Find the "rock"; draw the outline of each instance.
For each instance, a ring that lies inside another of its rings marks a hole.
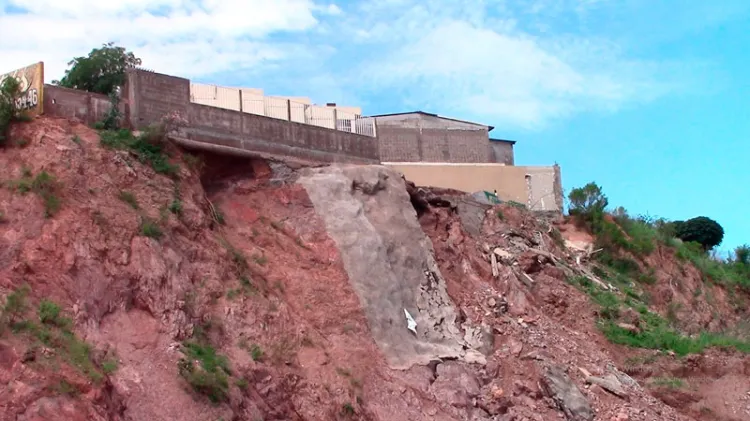
[[[567,375],[562,367],[558,366],[554,366],[547,369],[541,380],[541,385],[545,393],[553,399],[559,408],[570,421],[592,421],[594,418],[594,413],[583,394]]]
[[[619,322],[621,323],[617,323],[617,326],[621,328],[629,331],[634,333],[638,333],[640,330],[638,327],[631,324],[625,323]]]
[[[628,399],[628,395],[622,386],[616,375],[610,373],[602,377],[591,376],[586,379],[586,383],[596,384],[613,394],[619,397],[624,399]]]
[[[461,364],[454,362],[447,362],[437,366],[436,372],[437,378],[430,387],[430,390],[438,402],[440,402],[457,407],[470,407],[473,398],[477,397],[480,392],[480,387],[476,378]]]

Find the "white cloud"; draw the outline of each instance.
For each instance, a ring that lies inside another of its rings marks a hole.
[[[356,33],[363,44],[378,45],[378,55],[360,68],[365,80],[370,80],[376,89],[400,91],[401,95],[420,99],[419,103],[441,113],[492,124],[532,129],[544,128],[550,122],[586,111],[614,111],[629,105],[652,100],[683,88],[693,64],[656,62],[630,57],[615,43],[599,36],[575,34],[575,25],[567,32],[538,30],[549,21],[575,20],[599,6],[604,1],[582,0],[536,0],[527,2],[523,9],[494,6],[496,11],[492,17],[486,10],[477,10],[461,0],[447,0],[437,10],[434,3],[404,0],[391,0],[399,2],[402,13],[392,20],[371,18],[371,25],[358,27]],[[369,12],[384,16],[388,11],[372,5]]]
[[[86,0],[36,0],[32,2],[11,0],[10,4],[29,12],[24,14],[0,14],[0,56],[8,70],[38,61],[45,61],[47,80],[61,77],[71,57],[84,55],[104,42],[113,41],[130,49],[144,59],[144,65],[158,71],[186,76],[192,76],[255,65],[265,60],[280,60],[287,53],[275,44],[264,40],[269,35],[281,32],[295,32],[309,30],[319,23],[313,12],[319,7],[311,0],[206,0],[200,3],[184,0],[122,0],[116,1]],[[326,13],[332,13],[332,9],[326,5]]]
[[[252,87],[274,86],[290,95],[320,95],[322,101],[339,101],[373,96],[388,97],[393,112],[412,107],[501,126],[539,128],[555,120],[592,110],[611,111],[683,90],[694,73],[696,63],[653,61],[638,57],[631,40],[626,46],[609,34],[602,14],[624,1],[635,4],[646,0],[364,0],[348,3],[325,0],[35,0],[10,0],[10,4],[29,13],[0,12],[0,72],[44,60],[47,81],[61,77],[70,58],[83,55],[111,40],[134,51],[148,69],[201,80],[217,74]],[[645,9],[636,8],[639,20]],[[220,84],[225,81],[213,78],[209,81]]]

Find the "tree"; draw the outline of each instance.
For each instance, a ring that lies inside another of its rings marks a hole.
[[[677,237],[684,241],[691,241],[696,242],[702,245],[705,251],[709,250],[722,243],[724,231],[720,224],[713,220],[704,216],[694,218],[690,219],[676,226],[677,232]]]
[[[602,213],[608,204],[608,198],[603,193],[600,187],[595,182],[590,182],[583,187],[572,189],[568,197],[570,202],[569,207],[569,213],[572,215],[591,215],[595,213]]]
[[[109,95],[124,84],[126,69],[138,66],[143,62],[131,52],[127,52],[123,47],[116,46],[110,42],[97,49],[93,49],[87,57],[76,57],[67,64],[72,68],[66,70],[65,76],[60,80],[51,83],[64,87]]]

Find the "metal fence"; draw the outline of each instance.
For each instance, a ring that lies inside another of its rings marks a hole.
[[[376,136],[374,119],[361,116],[345,109],[311,104],[304,98],[293,99],[281,97],[265,96],[261,89],[234,88],[200,84],[191,84],[191,102],[206,105],[295,122],[374,137]]]

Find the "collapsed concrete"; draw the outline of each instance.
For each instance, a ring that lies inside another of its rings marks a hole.
[[[485,357],[477,350],[483,348],[480,327],[457,326],[457,311],[446,290],[445,282],[435,261],[431,240],[422,231],[402,178],[394,171],[382,166],[336,166],[302,170],[297,182],[305,188],[318,214],[323,218],[328,232],[339,248],[349,279],[359,298],[374,338],[391,368],[406,369],[416,364],[424,365],[436,359],[457,359],[474,363],[485,363]],[[405,310],[416,321],[416,334],[409,330]]]

